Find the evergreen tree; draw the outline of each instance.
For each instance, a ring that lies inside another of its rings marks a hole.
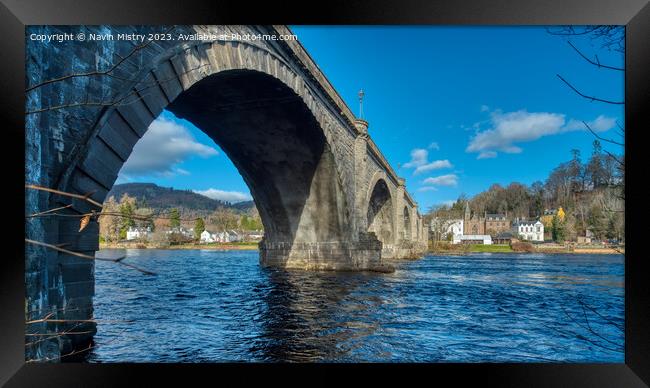
[[[198,218],[195,222],[194,229],[194,235],[196,239],[200,239],[201,235],[201,234],[205,229],[205,224],[203,219],[202,218]]]
[[[588,175],[592,188],[596,188],[606,183],[607,180],[602,153],[602,148],[601,144],[598,140],[594,140],[593,145],[593,152],[591,157],[586,167],[586,174]]]
[[[565,234],[564,221],[562,221],[556,214],[554,217],[553,215],[551,230],[552,235],[552,239],[556,242],[560,243],[564,242],[565,238]]]
[[[124,194],[120,201],[119,210],[121,217],[120,230],[119,235],[121,240],[126,238],[127,230],[131,227],[135,226],[135,222],[133,216],[135,212],[135,199]]]
[[[607,221],[601,207],[597,205],[593,205],[590,211],[588,219],[588,224],[597,239],[601,239],[605,237],[607,226]]]
[[[179,212],[177,208],[173,208],[170,212],[170,226],[171,228],[175,228],[180,227],[180,216]]]

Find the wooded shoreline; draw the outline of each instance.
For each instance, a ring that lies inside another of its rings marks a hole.
[[[258,250],[258,242],[252,242],[250,243],[219,243],[197,244],[192,243],[190,244],[184,244],[168,245],[164,246],[146,243],[113,243],[109,244],[105,243],[100,243],[100,249],[150,249],[173,250]]]

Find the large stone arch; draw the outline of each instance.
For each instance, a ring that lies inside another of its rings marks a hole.
[[[144,134],[149,124],[166,108],[180,117],[187,119],[203,130],[225,150],[248,184],[264,223],[267,235],[261,246],[261,262],[265,264],[298,267],[333,268],[350,265],[348,244],[355,238],[350,230],[350,193],[341,177],[339,165],[346,162],[335,141],[337,122],[316,100],[307,83],[278,56],[260,47],[239,42],[216,41],[184,47],[170,56],[159,59],[151,69],[140,74],[141,81],[136,84],[122,103],[108,110],[102,115],[76,163],[70,165],[60,186],[62,190],[91,194],[91,198],[99,202],[103,201],[137,140]],[[325,254],[321,246],[338,248],[339,255]],[[64,229],[63,238],[75,236]]]

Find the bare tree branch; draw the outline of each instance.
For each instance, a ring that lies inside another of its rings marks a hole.
[[[613,144],[624,147],[624,144],[617,142],[611,139],[604,138],[599,135],[584,121],[581,122],[585,125],[585,126],[594,136],[600,140]]]
[[[81,199],[86,201],[102,209],[103,205],[96,201],[95,201],[88,197],[93,194],[92,192],[84,195],[65,192],[33,184],[25,184],[25,188],[38,190],[43,191],[51,192],[52,193],[70,197]]]
[[[83,73],[79,73],[71,74],[64,76],[44,81],[32,86],[28,88],[24,91],[29,92],[33,90],[52,83],[59,82],[69,79],[81,77],[100,76],[111,75],[111,73],[125,61],[139,51],[145,48],[155,40],[150,40],[146,42],[135,46],[126,56],[122,57],[117,54],[116,55],[121,58],[108,69],[103,71],[94,71]],[[170,33],[175,29],[175,26],[164,32],[165,34]]]
[[[625,71],[625,69],[623,68],[615,67],[601,64],[597,56],[595,56],[596,60],[596,62],[595,62],[587,57],[576,47],[569,41],[566,42],[583,58],[590,63],[600,68],[604,68],[608,69],[621,71]]]
[[[562,77],[558,74],[555,75],[559,78],[575,92],[582,97],[592,101],[597,101],[605,103],[618,105],[622,105],[625,103],[623,102],[613,101],[602,99],[595,97],[586,95],[582,93]]]
[[[140,268],[132,264],[121,261],[126,258],[126,256],[122,256],[115,258],[110,259],[108,258],[101,258],[92,256],[58,247],[55,245],[50,244],[29,239],[25,239],[25,242],[36,245],[45,247],[65,253],[71,255],[91,260],[106,261],[117,263],[137,270],[147,275],[156,275],[154,272],[148,271]]]
[[[24,114],[29,115],[62,109],[86,106],[106,107],[115,106],[125,106],[141,100],[147,95],[142,93],[147,90],[171,81],[178,78],[176,77],[171,77],[171,78],[143,84],[144,85],[148,85],[140,89],[134,89],[124,96],[114,101],[89,101],[64,104],[28,111]],[[180,75],[183,75],[211,65],[206,63],[195,68],[187,70]],[[133,100],[126,100],[133,96],[137,96]]]

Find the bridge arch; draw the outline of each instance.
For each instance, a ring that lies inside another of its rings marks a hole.
[[[410,212],[408,206],[404,206],[403,212],[403,216],[404,234],[403,239],[408,240],[410,240],[412,236],[412,228]]]
[[[316,101],[313,90],[282,58],[261,47],[240,42],[216,41],[182,47],[159,60],[149,69],[140,73],[136,85],[122,93],[123,101],[102,114],[92,134],[64,175],[59,189],[84,193],[92,192],[92,198],[100,203],[104,200],[135,144],[145,133],[150,123],[165,109],[191,122],[213,139],[229,157],[248,185],[265,227],[265,238],[261,245],[260,259],[263,264],[302,267],[313,265],[324,267],[345,263],[350,252],[343,249],[340,257],[319,258],[320,245],[345,244],[351,235],[350,222],[349,194],[341,176],[341,155],[334,141],[336,123]],[[305,263],[304,256],[317,257],[319,263]]]
[[[368,232],[372,232],[384,245],[393,243],[394,237],[394,225],[393,214],[394,210],[393,199],[394,198],[385,179],[380,178],[371,186],[367,204],[367,218]]]

